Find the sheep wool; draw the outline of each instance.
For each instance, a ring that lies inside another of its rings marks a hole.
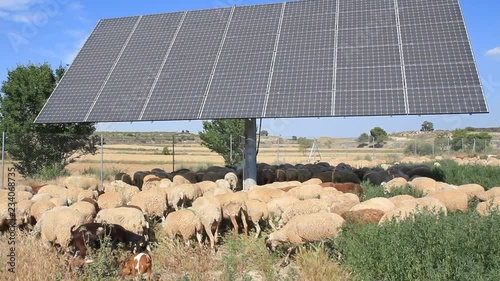
[[[125,204],[123,198],[119,193],[115,192],[107,192],[105,193],[104,193],[99,196],[97,201],[100,209],[105,209],[116,208]]]
[[[216,198],[212,197],[198,197],[193,203],[192,207],[195,212],[199,215],[201,222],[210,241],[211,247],[213,249],[218,240],[218,231],[220,223],[222,219],[222,210],[220,202]]]
[[[126,229],[139,235],[143,235],[145,230],[149,229],[149,225],[146,220],[144,216],[142,211],[138,209],[129,207],[117,207],[119,208],[104,209],[99,211],[96,216],[95,221],[99,223],[118,224],[122,226]]]
[[[200,218],[197,214],[191,207],[187,209],[181,209],[173,212],[168,215],[165,221],[164,225],[164,229],[168,238],[173,239],[177,236],[181,236],[186,245],[189,245],[189,240],[195,235],[201,247],[202,245],[202,236],[203,226],[201,222]]]
[[[130,185],[120,180],[116,180],[111,182],[105,186],[105,193],[112,192],[116,192],[121,195],[123,202],[128,202],[130,201],[132,196],[136,194],[140,191],[138,187],[136,186]]]
[[[35,226],[33,232],[36,234],[40,233],[41,235],[42,242],[46,244],[57,244],[64,248],[67,248],[70,240],[71,234],[70,230],[73,226],[77,227],[84,223],[84,216],[78,211],[66,206],[59,207],[56,207],[44,213]]]
[[[47,200],[41,200],[33,203],[30,210],[31,218],[32,222],[35,223],[40,220],[40,219],[43,214],[43,213],[56,207],[54,203]]]
[[[269,218],[269,212],[266,203],[255,199],[246,199],[245,202],[247,209],[248,220],[251,221],[256,229],[256,236],[254,237],[258,238],[261,232],[260,221],[267,221]]]
[[[79,201],[70,206],[70,208],[74,209],[80,212],[84,217],[85,224],[86,223],[92,223],[96,215],[96,211],[95,207],[91,203],[84,201]]]
[[[318,241],[323,241],[329,239],[336,238],[340,232],[341,228],[345,221],[342,217],[334,213],[313,213],[315,214],[298,215],[293,218],[281,229],[271,233],[266,240],[266,245],[271,248],[274,249],[278,244],[286,242],[296,246],[309,242]]]
[[[300,215],[310,214],[322,212],[330,212],[330,208],[329,203],[325,201],[320,199],[306,199],[308,200],[299,201],[290,205],[283,213],[279,225],[281,227],[286,224],[294,217]]]
[[[156,187],[148,190],[142,191],[134,195],[131,200],[127,205],[132,205],[140,207],[143,211],[148,217],[162,218],[166,215],[167,209],[167,190],[163,188]]]

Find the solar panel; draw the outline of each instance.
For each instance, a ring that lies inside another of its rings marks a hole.
[[[458,0],[309,0],[279,3],[161,14],[101,20],[37,118],[36,123],[214,119],[219,118],[252,118],[393,115],[462,113],[480,113],[488,111],[470,45]]]

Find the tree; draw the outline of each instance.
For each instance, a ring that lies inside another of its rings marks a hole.
[[[421,126],[421,130],[419,131],[429,132],[434,131],[433,123],[429,121],[424,121]]]
[[[200,143],[212,151],[217,153],[223,157],[226,165],[234,165],[239,164],[243,161],[244,144],[244,140],[242,137],[244,134],[244,119],[222,119],[224,120],[203,121],[203,131],[199,132],[199,136],[202,142]],[[231,135],[232,137],[232,160],[231,157]]]
[[[267,130],[261,130],[260,135],[262,136],[266,136],[266,138],[269,134]]]
[[[389,138],[385,130],[380,127],[374,127],[371,131],[370,129],[370,133],[373,139],[376,144],[380,145]]]
[[[455,151],[470,149],[474,149],[476,151],[484,151],[486,147],[488,147],[492,139],[491,135],[485,132],[475,133],[471,133],[466,129],[458,129],[453,131],[452,136],[451,144],[451,148]]]
[[[370,138],[368,134],[367,133],[363,133],[357,138],[357,142],[361,144],[364,144],[370,142]]]
[[[95,124],[34,124],[33,122],[64,73],[64,68],[60,67],[54,72],[48,64],[38,65],[30,64],[26,66],[20,65],[13,70],[9,71],[7,80],[2,83],[1,91],[3,95],[0,99],[0,115],[1,128],[6,134],[6,150],[15,161],[14,166],[23,176],[35,176],[43,169],[56,166],[62,169],[68,164],[70,156],[76,152],[85,153],[95,153],[98,136],[92,136],[95,130]]]
[[[305,154],[305,153],[308,149],[312,147],[313,143],[313,140],[304,138],[305,137],[301,137],[297,139],[297,140],[299,147],[299,151],[301,151],[304,156]]]

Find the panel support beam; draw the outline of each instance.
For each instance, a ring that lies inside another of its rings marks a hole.
[[[256,119],[245,119],[245,148],[244,157],[245,161],[243,189],[245,191],[249,191],[252,187],[256,185],[257,179],[257,174],[256,151],[256,133],[257,129],[256,124]]]

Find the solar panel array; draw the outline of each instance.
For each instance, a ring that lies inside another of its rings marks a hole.
[[[38,117],[36,123],[185,120],[229,118],[321,117],[336,116],[408,115],[456,113],[480,113],[488,111],[470,45],[458,0],[308,0],[292,2],[161,14],[101,20],[96,27]]]

